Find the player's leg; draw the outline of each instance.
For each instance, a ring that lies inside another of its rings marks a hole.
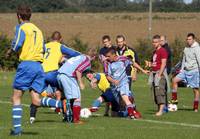
[[[59,100],[60,102],[61,98],[61,91],[57,89],[55,92],[56,100]],[[55,111],[56,113],[60,114],[61,110],[60,108],[56,108]]]
[[[13,106],[12,110],[13,128],[13,130],[11,130],[10,135],[21,135],[21,123],[22,113],[21,98],[23,94],[24,91],[21,90],[28,90],[32,80],[35,76],[33,72],[33,74],[28,73],[31,71],[29,70],[31,66],[30,62],[21,62],[18,66],[15,77],[13,84],[14,92],[13,90],[12,101]]]
[[[126,108],[128,112],[129,117],[134,119],[135,118],[134,115],[134,107],[130,100],[129,101],[129,96],[125,94],[121,94],[122,99],[124,102],[126,106]]]
[[[121,97],[124,102],[126,106],[126,110],[128,111],[128,114],[130,118],[135,118],[134,114],[134,110],[135,108],[133,104],[131,102],[129,98],[130,93],[129,84],[127,83],[125,83],[121,85],[119,89]]]
[[[196,89],[193,89],[194,94],[194,98],[193,109],[195,112],[198,112],[198,108],[199,102],[200,93],[198,88],[194,88]]]
[[[81,100],[79,97],[78,99],[74,99],[73,108],[72,107],[73,113],[73,122],[75,123],[79,123],[80,121],[80,116],[81,104]]]
[[[186,76],[184,71],[182,71],[182,72],[177,75],[177,76],[172,79],[172,94],[170,103],[174,104],[178,104],[177,92],[178,88],[178,83],[181,81],[185,80],[185,78]]]
[[[104,116],[109,116],[109,114],[111,103],[110,102],[106,102],[105,107]]]
[[[22,111],[21,99],[23,94],[24,93],[20,90],[14,89],[13,94],[11,100],[12,98],[12,105],[13,103],[12,111],[13,127],[13,129],[10,134],[13,135],[20,135],[22,130],[21,127]]]
[[[134,109],[133,114],[134,112],[134,116],[137,120],[138,119],[142,118],[142,116],[140,112],[139,112],[137,108],[136,110],[136,105],[134,97],[132,93],[129,94],[129,99],[130,101],[133,105]]]
[[[30,123],[33,124],[35,120],[38,106],[37,106],[33,104],[31,104],[30,107]]]
[[[166,91],[165,87],[166,83],[166,79],[162,76],[159,82],[159,86],[154,86],[155,88],[155,96],[156,102],[158,106],[158,113],[157,111],[156,116],[161,116],[163,114],[165,106],[166,106]]]
[[[31,91],[32,103],[37,106],[48,107],[62,108],[62,102],[60,100],[56,100],[48,97],[44,97],[40,99],[40,97],[39,97],[41,93],[45,90],[45,75],[41,66],[42,65],[38,65],[34,67],[38,69],[38,70],[37,74],[33,82],[32,83],[31,87],[30,85]]]
[[[104,101],[103,97],[101,96],[99,97],[95,100],[94,101],[91,108],[90,109],[91,112],[95,112],[98,111],[99,108]]]
[[[80,91],[79,86],[75,78],[67,76],[68,75],[62,74],[58,74],[57,78],[59,85],[60,89],[64,92],[66,100],[66,109],[64,109],[65,113],[64,114],[64,121],[71,122],[73,121],[73,117],[74,118],[76,122],[81,118],[77,117],[80,116]],[[71,105],[70,101],[72,100],[74,101]],[[74,117],[71,116],[73,115]]]

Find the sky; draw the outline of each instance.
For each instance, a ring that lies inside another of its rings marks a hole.
[[[193,1],[191,0],[184,0],[186,4],[187,3],[191,3]]]

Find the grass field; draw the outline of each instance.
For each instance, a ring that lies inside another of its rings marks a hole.
[[[99,116],[94,116],[87,119],[83,119],[86,123],[82,125],[78,125],[68,124],[61,122],[61,117],[48,108],[41,108],[38,113],[37,120],[33,125],[28,124],[29,118],[29,109],[30,99],[28,93],[25,93],[23,100],[23,128],[24,134],[20,138],[28,139],[29,138],[41,139],[66,138],[71,139],[69,138],[95,139],[140,139],[199,139],[200,125],[200,114],[191,111],[192,107],[192,103],[193,95],[190,89],[185,88],[180,89],[179,100],[179,112],[171,112],[161,117],[156,117],[153,115],[155,111],[155,107],[152,102],[149,88],[146,83],[147,77],[142,75],[140,75],[137,82],[133,86],[135,92],[137,105],[143,116],[143,119],[139,120],[132,120],[124,118],[114,118]],[[11,128],[11,104],[9,103],[12,90],[11,86],[14,73],[2,73],[1,71],[0,76],[1,81],[0,86],[0,138],[2,139],[13,138],[8,136],[9,132]],[[82,107],[89,107],[93,100],[100,95],[98,90],[93,90],[88,87],[82,92]],[[103,115],[104,107],[97,114]]]
[[[114,42],[116,35],[120,34],[124,34],[127,38],[127,43],[134,46],[137,45],[137,39],[143,39],[148,37],[148,13],[33,13],[31,21],[35,23],[41,29],[44,34],[45,38],[50,37],[53,31],[58,30],[63,34],[64,42],[69,43],[73,36],[79,35],[81,39],[91,47],[93,47],[101,44],[101,37],[105,34],[110,34]],[[200,13],[153,13],[152,32],[154,34],[163,34],[167,36],[169,40],[169,42],[173,41],[175,37],[179,37],[180,39],[185,40],[185,37],[188,32],[194,32],[198,38],[200,35],[200,30],[199,26],[200,20]],[[0,24],[1,22],[0,32],[7,34],[9,38],[13,38],[14,34],[14,27],[17,23],[16,14],[6,14],[0,13]]]

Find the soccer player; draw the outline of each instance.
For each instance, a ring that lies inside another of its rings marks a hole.
[[[152,68],[152,72],[150,75],[149,79],[151,86],[152,84],[154,95],[154,100],[158,107],[158,110],[155,115],[157,116],[161,116],[163,114],[165,107],[167,103],[167,97],[166,92],[167,94],[166,87],[166,79],[167,75],[166,68],[166,64],[168,55],[166,50],[161,45],[160,41],[160,37],[159,35],[155,35],[152,40],[152,44],[155,50],[153,54],[152,64],[150,64]]]
[[[178,103],[177,94],[178,82],[183,81],[187,83],[193,90],[194,94],[194,98],[193,109],[195,112],[198,112],[199,96],[200,77],[200,47],[198,43],[195,39],[195,35],[193,33],[189,33],[187,36],[187,45],[184,50],[184,54],[183,57],[181,70],[179,74],[175,77],[173,78],[172,83],[172,98],[171,102],[176,104]]]
[[[112,44],[111,39],[109,35],[105,35],[102,37],[102,41],[103,47],[100,49],[99,54],[99,59],[103,66],[104,72],[105,73],[107,73],[108,63],[107,58],[106,60],[105,54],[108,48],[112,48],[111,47],[115,49],[117,47],[113,45]],[[110,103],[106,103],[105,108],[105,112],[104,116],[109,116]]]
[[[90,69],[91,67],[91,60],[93,60],[95,58],[96,54],[93,49],[91,49],[88,51],[88,55],[83,55],[83,54],[69,59],[62,65],[58,71],[58,74],[57,79],[60,87],[64,93],[67,101],[67,110],[65,110],[66,114],[66,118],[67,122],[81,123],[80,118],[81,102],[81,98],[80,89],[84,89],[85,88],[84,84],[82,80],[82,73],[85,71]],[[72,114],[73,116],[73,117],[71,116]],[[71,104],[68,103],[70,102]],[[71,109],[72,107],[72,111]]]
[[[112,88],[116,90],[115,92],[119,92],[127,108],[128,114],[130,118],[133,118],[140,117],[139,113],[137,111],[136,113],[135,107],[131,102],[129,98],[130,91],[129,86],[129,82],[128,77],[126,73],[126,66],[129,65],[130,61],[125,57],[121,56],[117,56],[116,54],[116,50],[112,48],[109,48],[106,53],[106,56],[108,60],[109,61],[107,78],[110,83],[112,84]],[[141,68],[138,64],[134,62],[133,65],[135,67],[142,71],[142,72],[146,74],[149,72]]]
[[[31,12],[31,8],[25,5],[20,5],[17,9],[17,16],[19,23],[20,24],[16,26],[15,37],[12,44],[12,49],[19,54],[19,58],[20,62],[17,69],[16,74],[13,85],[14,91],[13,89],[12,102],[13,106],[12,110],[13,128],[11,131],[10,135],[16,136],[21,135],[22,131],[21,126],[22,113],[22,109],[21,100],[22,96],[26,90],[29,90],[32,99],[32,103],[37,106],[41,106],[62,107],[62,102],[49,98],[44,98],[40,99],[38,95],[44,91],[45,82],[45,78],[43,69],[41,63],[43,62],[44,46],[44,42],[43,35],[39,28],[32,23],[30,22]]]
[[[57,31],[54,31],[51,37],[51,42],[45,44],[46,49],[44,57],[44,60],[42,64],[45,74],[45,87],[46,89],[49,85],[56,91],[55,93],[57,100],[60,100],[61,98],[61,92],[60,92],[57,80],[57,76],[58,72],[57,71],[61,62],[62,57],[64,56],[68,58],[74,57],[79,55],[82,54],[68,47],[63,44],[61,44],[62,38],[61,33]],[[30,114],[30,123],[33,123],[35,120],[36,115],[36,111],[37,107],[35,105],[31,104],[30,109],[31,107]],[[60,109],[58,108],[57,107],[56,112],[59,112]]]

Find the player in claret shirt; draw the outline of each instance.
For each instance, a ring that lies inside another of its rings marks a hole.
[[[65,117],[65,118],[67,122],[81,123],[80,118],[81,102],[81,98],[80,89],[84,89],[85,87],[83,82],[82,79],[83,72],[90,69],[91,67],[91,60],[92,60],[96,57],[96,53],[94,49],[90,49],[88,52],[88,56],[83,54],[69,59],[62,65],[58,71],[58,74],[57,79],[60,87],[64,93],[66,98],[66,111],[64,107]]]

